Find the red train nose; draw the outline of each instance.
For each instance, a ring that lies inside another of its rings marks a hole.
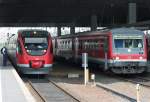
[[[33,61],[31,61],[31,67],[34,68],[39,68],[43,67],[43,63],[44,65],[43,61],[35,60]]]

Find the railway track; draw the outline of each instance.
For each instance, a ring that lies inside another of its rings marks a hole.
[[[38,102],[80,102],[80,101],[64,90],[58,86],[52,81],[48,79],[28,79],[27,83],[29,83],[30,87],[30,89],[31,87],[33,91],[34,90],[37,95],[35,95],[39,97]]]
[[[135,84],[139,84],[143,86],[144,87],[150,88],[150,79],[142,77],[136,76],[137,77],[129,78],[119,77],[119,79],[121,79]]]
[[[35,91],[31,93],[34,93],[34,97],[35,96],[37,101],[40,102],[46,102],[46,99],[36,90],[37,89],[33,87],[35,86],[33,86],[31,81],[29,80],[27,80],[29,90],[32,91],[30,90]]]
[[[136,84],[140,84],[141,88],[140,89],[142,90],[140,90],[141,100],[144,102],[148,102],[147,100],[149,96],[150,95],[146,94],[150,88],[150,77],[140,76],[130,76],[132,77],[126,76],[120,76],[113,74],[109,75],[107,74],[103,74],[99,75],[96,73],[98,80],[99,78],[101,79],[96,81],[100,84],[97,84],[98,87],[102,88],[107,91],[111,92],[112,94],[116,94],[116,95],[121,97],[125,99],[127,99],[127,101],[134,102],[136,102],[136,94],[132,94],[137,92],[135,92],[136,90]],[[131,93],[127,90],[129,90],[134,93],[129,94]],[[119,88],[120,87],[124,87],[126,89],[120,88]],[[124,82],[127,85],[123,85]],[[118,88],[116,88],[117,85],[118,87]],[[118,83],[119,85],[116,84]],[[106,81],[103,81],[104,80]],[[127,82],[129,83],[126,83]],[[144,91],[145,90],[147,91]]]
[[[130,102],[136,102],[136,99],[129,97],[123,94],[113,90],[108,87],[98,84],[96,86],[101,88],[112,93],[113,94],[118,96],[122,98],[127,100],[127,102],[129,101]]]

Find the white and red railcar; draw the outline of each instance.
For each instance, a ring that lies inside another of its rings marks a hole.
[[[129,28],[118,28],[114,29],[100,31],[96,31],[86,32],[74,34],[67,35],[56,37],[53,38],[53,51],[56,57],[62,57],[66,59],[74,59],[77,61],[81,59],[82,55],[84,52],[88,53],[88,61],[97,64],[102,68],[105,70],[110,70],[115,73],[121,74],[122,73],[126,74],[137,73],[141,73],[147,70],[147,53],[146,38],[143,32],[141,31]]]
[[[53,63],[53,55],[52,40],[50,35],[47,31],[41,30],[36,30],[30,29],[32,30],[19,30],[18,33],[17,44],[16,57],[17,61],[16,59],[17,68],[21,73],[26,74],[49,74],[50,69],[51,70]]]

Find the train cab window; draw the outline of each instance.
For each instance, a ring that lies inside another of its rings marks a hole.
[[[45,38],[25,38],[25,44],[24,44],[26,49],[34,50],[47,49],[48,45],[47,44],[47,39]]]
[[[33,55],[41,55],[45,54],[46,51],[48,47],[48,41],[46,37],[27,37],[23,38],[25,39],[24,45],[26,50],[28,54]]]
[[[134,39],[133,42],[133,47],[136,48],[142,48],[142,44],[143,46],[142,41],[141,39]]]
[[[121,39],[116,39],[114,40],[115,46],[115,48],[123,48],[123,40]]]
[[[125,39],[124,44],[125,44],[125,48],[132,48],[132,40],[130,39]]]
[[[142,48],[143,46],[142,39],[116,39],[114,40],[115,46],[115,48]]]

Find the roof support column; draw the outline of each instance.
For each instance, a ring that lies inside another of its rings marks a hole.
[[[72,22],[72,24],[70,28],[70,34],[75,34],[75,22]]]
[[[70,34],[75,34],[75,29],[76,23],[76,19],[74,18],[70,27]]]
[[[57,36],[61,36],[61,26],[57,26]]]
[[[129,3],[128,6],[128,23],[136,23],[136,17],[137,19],[136,10],[136,3]]]
[[[91,17],[91,31],[93,31],[97,29],[97,15],[95,14],[94,13]]]
[[[70,29],[70,34],[75,34],[75,26],[71,26]]]

